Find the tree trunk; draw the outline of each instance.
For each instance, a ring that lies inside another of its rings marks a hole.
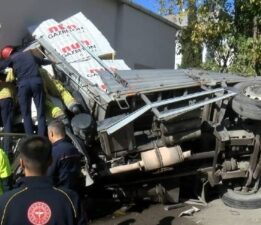
[[[253,21],[253,34],[254,46],[253,46],[255,50],[257,48],[256,43],[258,43],[257,41],[259,37],[258,21],[258,16],[254,16]],[[257,75],[258,76],[260,76],[261,74],[261,63],[258,58],[255,58],[254,61],[254,68]]]

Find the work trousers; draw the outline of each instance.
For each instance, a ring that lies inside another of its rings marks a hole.
[[[13,104],[13,100],[10,96],[10,98],[0,99],[0,109],[1,117],[5,133],[10,133],[12,130],[12,126]],[[3,143],[3,147],[4,151],[8,154],[11,153],[11,136],[4,136]]]
[[[46,127],[45,104],[45,96],[42,81],[40,77],[32,77],[32,78],[21,81],[18,84],[18,99],[22,116],[24,120],[24,127],[26,134],[30,134],[29,135],[33,134],[33,126],[31,114],[31,108],[32,98],[34,102],[37,110],[38,130],[38,135],[44,136],[45,135]]]

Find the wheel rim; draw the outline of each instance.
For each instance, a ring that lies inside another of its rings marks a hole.
[[[261,99],[261,85],[259,84],[255,84],[257,85],[251,85],[247,87],[242,90],[242,94],[247,97],[251,99],[260,101]]]

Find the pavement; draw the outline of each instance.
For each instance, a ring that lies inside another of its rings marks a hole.
[[[123,208],[117,210],[112,214],[100,219],[91,222],[90,225],[104,225],[102,224],[111,225],[174,225],[172,224],[179,225],[261,225],[261,209],[248,210],[244,209],[235,209],[225,206],[220,199],[216,199],[209,202],[207,206],[197,206],[200,210],[199,212],[195,212],[192,216],[188,216],[178,217],[181,212],[188,209],[192,207],[191,205],[187,205],[181,208],[169,210],[169,211],[164,210],[164,206],[160,204],[151,204],[147,206],[139,208],[134,206],[134,207],[127,210]]]
[[[169,225],[173,224],[192,225],[196,225],[196,223],[187,218],[183,217],[178,217],[179,214],[184,210],[190,208],[189,206],[183,207],[179,209],[167,211],[164,210],[164,206],[159,204],[157,205],[151,205],[147,208],[141,210],[139,209],[131,209],[125,213],[124,210],[118,210],[113,213],[113,214],[101,219],[92,222],[91,225],[105,225],[103,224],[110,225]]]
[[[190,219],[194,222],[199,225],[256,225],[261,224],[261,209],[236,209],[225,206],[221,200],[217,199],[210,202],[207,207],[203,208],[199,213],[195,213]]]

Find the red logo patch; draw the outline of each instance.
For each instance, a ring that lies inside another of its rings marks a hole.
[[[49,206],[46,203],[42,202],[34,202],[29,208],[27,214],[28,220],[32,223],[30,224],[37,225],[44,225],[48,223],[51,217],[51,210]]]

